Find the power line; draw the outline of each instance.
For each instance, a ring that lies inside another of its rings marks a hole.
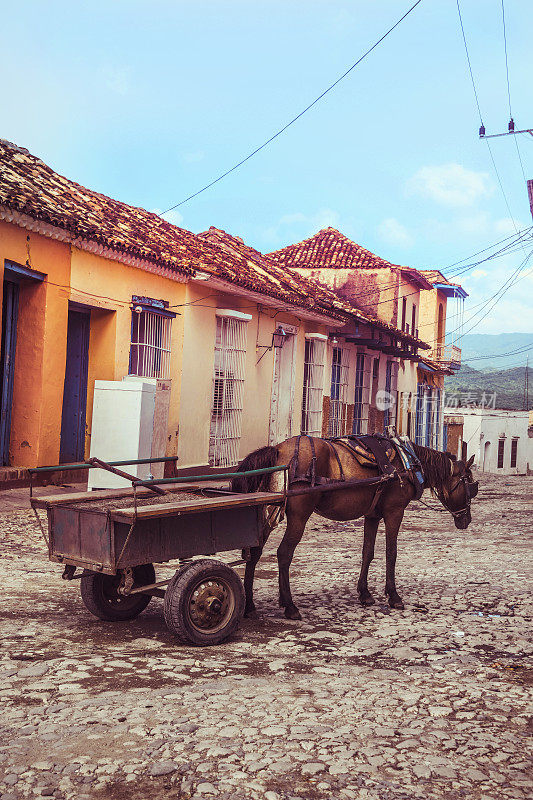
[[[505,56],[506,74],[507,84],[508,98],[510,118],[512,119],[513,115],[512,113],[511,102],[510,84],[509,77],[508,56],[507,47],[506,28],[505,17],[504,0],[501,0],[502,16],[503,33],[504,45]]]
[[[168,208],[159,215],[161,216],[179,207],[210,188],[236,170],[275,140],[313,107],[356,68],[372,51],[378,47],[380,43],[390,35],[400,24],[423,0],[417,0],[399,20],[391,27],[353,64],[336,80],[329,86],[307,106],[280,129],[264,142],[236,164],[213,180],[178,203]]]
[[[492,358],[505,358],[527,352],[533,348],[533,342],[526,345],[524,345],[514,351],[510,351],[506,353],[499,353],[501,354],[493,353],[488,355],[471,357],[467,360],[470,361],[484,360]]]
[[[483,126],[483,120],[479,101],[475,83],[470,59],[462,18],[459,2],[459,0],[457,0],[457,6],[459,18],[465,50],[474,94],[479,115],[481,126]]]

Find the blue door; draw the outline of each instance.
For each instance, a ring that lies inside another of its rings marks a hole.
[[[17,333],[17,326],[19,299],[19,285],[15,282],[4,280],[3,289],[2,323],[0,369],[0,465],[9,465],[9,452],[14,375]]]
[[[63,400],[60,451],[59,463],[65,463],[84,461],[88,366],[89,334],[90,312],[70,309],[68,313],[67,348]]]

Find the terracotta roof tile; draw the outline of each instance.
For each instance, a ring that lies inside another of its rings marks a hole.
[[[293,269],[384,269],[399,269],[405,277],[409,278],[421,288],[428,289],[432,287],[419,271],[409,267],[393,264],[365,249],[334,228],[329,227],[321,230],[312,237],[268,254],[281,264]]]
[[[272,261],[265,270],[258,269],[258,252],[242,244],[242,252],[220,247],[220,241],[214,243],[170,223],[153,213],[110,198],[86,188],[58,174],[42,161],[24,149],[4,140],[0,140],[0,207],[19,212],[39,221],[67,231],[74,236],[164,267],[181,274],[194,276],[196,269],[247,289],[267,295],[284,303],[297,306],[343,320],[342,305],[319,286],[280,268]]]

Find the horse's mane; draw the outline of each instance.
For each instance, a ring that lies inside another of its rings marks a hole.
[[[424,472],[425,480],[425,486],[434,490],[438,493],[442,491],[445,481],[450,477],[452,464],[454,459],[447,453],[438,451],[413,443],[412,443],[415,453],[420,461]]]

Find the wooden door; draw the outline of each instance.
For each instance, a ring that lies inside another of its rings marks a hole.
[[[67,348],[62,414],[60,452],[59,463],[65,463],[84,461],[88,366],[89,333],[90,313],[83,311],[71,309],[68,313]]]
[[[8,280],[4,280],[3,291],[2,326],[0,368],[0,461],[1,465],[9,465],[9,452],[13,390],[17,334],[17,326],[19,299],[19,284]]]

